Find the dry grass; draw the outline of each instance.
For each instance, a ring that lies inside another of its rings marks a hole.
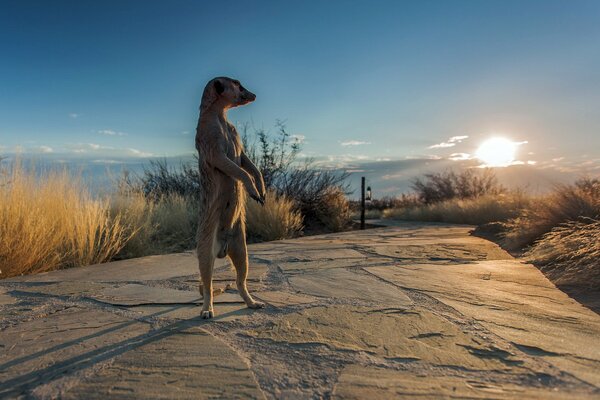
[[[540,266],[542,271],[557,284],[572,285],[582,285],[596,288],[600,287],[600,220],[595,219],[580,221],[572,221],[554,228],[533,244],[529,250],[525,253],[525,257],[530,261]]]
[[[521,214],[506,224],[506,232],[504,236],[503,245],[510,249],[519,249],[530,245],[554,228],[571,221],[578,221],[588,218],[598,218],[600,214],[600,179],[580,179],[572,185],[565,185],[557,186],[553,192],[549,195],[532,200],[530,207],[525,208]]]
[[[297,236],[301,232],[303,225],[303,218],[299,211],[297,210],[293,201],[284,196],[278,196],[272,191],[267,192],[264,207],[250,199],[248,200],[246,217],[247,223],[247,230],[248,236],[256,240],[269,241],[289,238]]]
[[[474,198],[462,199],[457,198],[436,203],[396,208],[384,210],[383,217],[391,219],[413,221],[440,222],[479,225],[497,221],[505,221],[518,216],[523,209],[529,205],[529,198],[520,191],[515,191],[507,193],[494,195],[486,195]]]
[[[38,176],[28,171],[17,161],[8,169],[3,171],[0,184],[0,278],[105,262],[110,259],[121,250],[131,235],[120,215],[110,216],[108,201],[93,200],[84,186],[65,171],[47,171]]]
[[[373,219],[379,219],[383,217],[384,212],[383,210],[375,209],[366,209],[365,212],[365,218],[366,220]],[[360,209],[353,209],[351,213],[351,219],[355,220],[359,220],[360,218]]]
[[[343,190],[338,187],[333,186],[326,189],[317,203],[314,211],[318,220],[330,231],[336,232],[345,230],[349,225],[351,221],[351,215],[350,204]]]
[[[192,249],[195,244],[195,235],[198,217],[196,203],[193,199],[176,194],[161,197],[155,200],[146,198],[139,191],[114,196],[111,200],[112,215],[120,215],[131,234],[131,238],[119,253],[116,258],[127,258],[138,257],[155,254],[163,254]]]

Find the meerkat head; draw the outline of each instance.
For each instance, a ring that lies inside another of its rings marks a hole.
[[[218,77],[209,81],[204,90],[201,105],[201,111],[209,108],[214,104],[226,109],[241,106],[252,102],[256,99],[256,95],[244,88],[238,80],[226,77]]]

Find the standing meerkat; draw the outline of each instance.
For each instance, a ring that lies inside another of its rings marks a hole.
[[[246,284],[248,265],[245,228],[245,200],[246,192],[255,200],[264,206],[265,192],[263,177],[260,172],[244,152],[240,137],[234,126],[227,119],[227,111],[231,108],[247,104],[255,100],[256,96],[243,87],[238,80],[225,77],[217,77],[208,82],[204,90],[200,107],[200,114],[196,132],[195,144],[199,155],[200,187],[199,224],[197,235],[197,254],[201,279],[201,294],[203,298],[201,318],[210,318],[214,317],[213,304],[212,275],[215,258],[223,258],[228,255],[236,270],[236,282],[239,293],[249,308],[261,308],[265,305],[254,300],[248,291]]]

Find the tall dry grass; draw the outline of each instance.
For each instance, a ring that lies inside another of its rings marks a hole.
[[[116,258],[130,258],[156,254],[164,254],[194,249],[198,215],[196,201],[192,198],[176,194],[165,195],[155,199],[145,197],[141,192],[128,192],[115,195],[111,200],[112,215],[120,215],[131,234],[130,238]]]
[[[413,221],[436,222],[467,224],[477,225],[500,221],[506,221],[519,215],[523,209],[529,206],[530,198],[521,191],[514,191],[495,195],[485,195],[473,198],[462,199],[456,198],[436,203],[415,205],[384,210],[383,217],[390,219]]]
[[[246,213],[247,229],[248,236],[253,240],[267,241],[284,239],[298,236],[302,230],[303,224],[303,219],[301,213],[297,210],[294,202],[285,196],[282,195],[278,196],[274,191],[268,191],[266,195],[265,204],[263,207],[253,200],[248,200]]]
[[[38,176],[26,169],[18,160],[2,171],[0,186],[0,278],[105,262],[115,256],[123,247],[131,236],[133,231],[129,230],[119,214],[111,216],[108,202],[103,200],[94,200],[81,182],[64,171],[47,171]]]
[[[556,283],[566,285],[582,285],[596,288],[600,287],[600,219],[590,219],[584,218],[579,221],[571,221],[553,228],[533,244],[525,254],[526,258],[540,267],[540,269]]]
[[[530,245],[554,228],[571,221],[583,221],[600,217],[600,179],[583,178],[570,185],[558,185],[551,194],[533,199],[530,206],[525,208],[517,217],[511,220],[505,225],[506,231],[504,235],[503,244],[510,249],[519,249]]]
[[[350,204],[342,188],[338,187],[328,187],[325,191],[317,203],[314,211],[318,221],[324,225],[326,229],[335,232],[346,230],[351,222],[351,211]]]

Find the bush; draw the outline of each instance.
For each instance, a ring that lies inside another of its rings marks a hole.
[[[305,223],[316,225],[326,223],[329,230],[346,225],[342,222],[347,216],[347,202],[339,202],[340,210],[319,210],[324,205],[331,204],[333,193],[346,193],[349,187],[345,182],[348,174],[315,167],[311,160],[307,160],[302,164],[298,164],[296,159],[301,147],[301,141],[287,132],[284,122],[276,121],[277,132],[273,135],[263,129],[254,130],[251,135],[248,131],[248,124],[244,125],[242,138],[248,155],[262,172],[267,190],[273,190],[278,197],[284,197],[294,202],[294,206],[302,215]],[[139,192],[154,200],[175,194],[188,198],[196,198],[200,184],[197,160],[192,163],[184,163],[177,167],[169,167],[165,160],[151,162],[142,175],[136,177],[124,176],[120,184],[121,191],[130,192]]]
[[[322,196],[320,196],[319,201],[315,209],[315,215],[318,221],[322,223],[328,230],[335,232],[341,231],[347,229],[351,221],[350,205],[344,192],[338,187],[333,186],[326,189]]]
[[[524,209],[520,215],[506,224],[506,232],[502,243],[509,249],[519,249],[531,244],[556,227],[570,221],[585,221],[591,218],[594,219],[600,217],[600,180],[584,178],[577,181],[572,185],[558,185],[550,195],[541,197],[532,201],[531,206]]]
[[[132,233],[119,213],[111,215],[108,200],[93,200],[84,185],[65,171],[45,171],[39,176],[24,169],[20,162],[16,161],[10,167],[3,170],[0,186],[0,278],[25,274],[36,273],[63,268],[89,265],[108,261],[124,247]]]
[[[295,208],[294,202],[284,196],[277,196],[274,191],[267,192],[264,206],[259,205],[256,201],[249,199],[247,205],[247,212],[246,216],[247,224],[247,232],[250,240],[259,241],[265,241],[285,239],[298,236],[302,229],[302,215]]]
[[[129,230],[131,238],[115,258],[127,258],[138,257],[155,254],[163,254],[193,249],[195,245],[195,238],[198,216],[196,201],[192,198],[174,194],[161,197],[155,200],[147,198],[141,193],[130,192],[117,195],[112,199],[111,206],[112,214],[121,215]]]
[[[506,221],[517,216],[529,203],[528,197],[519,191],[514,191],[496,195],[488,195],[465,199],[456,198],[442,202],[397,208],[385,210],[383,214],[384,218],[412,221],[440,222],[479,225],[499,221]]]
[[[279,119],[276,122],[277,133],[272,136],[263,129],[255,129],[251,136],[248,132],[248,124],[243,125],[242,130],[242,139],[246,153],[259,169],[262,173],[266,188],[273,188],[278,186],[278,182],[290,171],[301,149],[301,143],[300,139],[291,135],[287,132],[285,123]]]
[[[572,221],[559,225],[544,235],[525,253],[525,257],[531,262],[537,264],[544,273],[557,284],[578,285],[583,285],[598,289],[600,285],[600,220],[584,218],[578,221]]]
[[[119,192],[124,193],[143,193],[145,197],[151,198],[157,200],[166,196],[176,195],[184,197],[197,198],[200,184],[198,164],[198,159],[196,154],[193,162],[183,162],[177,167],[167,165],[166,159],[160,160],[150,160],[149,166],[144,168],[144,173],[140,176],[131,176],[126,172],[119,183]]]
[[[389,196],[385,196],[379,199],[373,199],[370,201],[366,202],[366,210],[377,210],[381,211],[394,208],[401,208],[417,206],[422,204],[419,198],[416,194],[402,194],[396,197]],[[353,202],[353,207],[360,209],[360,201]]]
[[[252,135],[248,133],[248,125],[244,126],[243,141],[248,155],[261,171],[263,175],[267,189],[273,190],[280,196],[284,196],[289,199],[293,199],[304,218],[305,223],[313,226],[324,223],[329,230],[340,228],[345,225],[342,221],[349,215],[349,211],[344,208],[348,206],[347,202],[339,202],[340,210],[320,209],[330,203],[337,192],[348,193],[348,186],[345,182],[349,175],[344,172],[340,173],[335,171],[316,167],[312,160],[306,160],[302,165],[296,162],[297,156],[301,148],[301,142],[287,133],[285,124],[281,121],[277,121],[276,126],[277,130],[276,134],[271,135],[263,129],[255,130]],[[337,222],[332,221],[337,218]],[[334,216],[337,211],[338,215]]]
[[[506,189],[499,184],[494,172],[490,169],[485,169],[477,172],[473,169],[468,169],[458,173],[452,171],[440,173],[425,174],[423,179],[419,178],[413,181],[412,187],[420,201],[425,204],[431,204],[457,198],[460,199],[468,199],[486,195],[497,195],[506,192]]]

